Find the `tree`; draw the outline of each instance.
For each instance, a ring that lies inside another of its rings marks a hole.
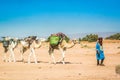
[[[83,39],[80,38],[78,40],[80,45],[80,41]]]
[[[88,34],[90,35],[86,35],[86,36],[82,38],[82,41],[86,41],[93,42],[97,41],[98,37],[98,35],[96,34]]]
[[[117,34],[114,34],[108,37],[105,38],[107,39],[116,40],[120,40],[120,33],[115,33]]]

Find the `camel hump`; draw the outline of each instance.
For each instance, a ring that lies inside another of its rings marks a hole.
[[[58,37],[62,38],[62,40],[66,40],[64,41],[69,42],[70,38],[68,36],[61,32],[60,32],[55,35],[60,36]]]
[[[60,32],[56,34],[58,36],[64,39],[65,39],[66,35],[64,33]]]

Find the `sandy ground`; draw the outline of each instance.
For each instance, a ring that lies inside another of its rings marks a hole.
[[[75,45],[73,48],[67,50],[66,52],[66,56],[65,60],[66,64],[57,63],[56,65],[54,64],[49,64],[50,56],[49,58],[48,51],[48,46],[45,45],[40,48],[35,50],[36,52],[38,63],[39,64],[35,64],[34,61],[34,60],[31,56],[31,59],[32,63],[28,64],[27,61],[29,50],[24,54],[24,62],[21,62],[20,59],[20,55],[19,48],[18,46],[15,50],[15,56],[17,61],[16,63],[12,62],[11,63],[9,62],[6,63],[2,61],[3,55],[3,49],[1,44],[0,47],[0,80],[120,80],[120,76],[115,73],[115,66],[119,64],[120,64],[120,41],[104,41],[104,49],[106,58],[104,64],[106,65],[104,66],[96,66],[95,47],[95,43],[91,43],[83,42],[80,44]],[[61,57],[61,53],[60,52],[56,50],[55,52],[56,62]],[[8,53],[9,55],[9,52]]]

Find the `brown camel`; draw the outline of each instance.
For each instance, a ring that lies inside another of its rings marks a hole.
[[[30,59],[31,55],[33,55],[35,63],[37,63],[37,59],[35,54],[35,50],[36,48],[40,48],[41,46],[41,41],[38,39],[37,41],[36,36],[31,36],[24,39],[25,40],[20,40],[20,42],[22,46],[20,51],[21,53],[21,58],[23,62],[24,58],[23,60],[23,54],[29,49],[30,49],[30,53],[28,59],[28,63],[30,63]]]
[[[76,41],[74,40],[70,40],[68,43],[65,39],[66,35],[62,34],[64,33],[59,33],[59,35],[57,34],[57,36],[61,37],[61,39],[60,39],[58,44],[57,45],[53,45],[49,44],[49,54],[51,57],[55,65],[56,63],[55,58],[53,53],[54,51],[54,49],[60,50],[62,54],[62,58],[58,61],[60,62],[61,60],[64,65],[66,63],[64,62],[65,56],[65,51],[68,49],[73,47],[74,45],[75,47]],[[65,36],[64,37],[62,36],[61,35],[61,34]],[[56,35],[56,34],[53,34],[55,35]]]
[[[17,46],[18,45],[18,41],[17,38],[3,37],[2,36],[3,39],[2,44],[3,42],[4,54],[4,61],[7,62],[8,61],[6,55],[7,52],[10,51],[9,60],[9,62],[13,62],[11,61],[16,62],[16,60],[14,54],[14,50]]]

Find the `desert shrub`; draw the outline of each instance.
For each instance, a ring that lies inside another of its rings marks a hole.
[[[94,42],[97,41],[98,37],[98,35],[96,34],[89,34],[91,35],[86,35],[86,36],[82,38],[82,41]]]
[[[83,39],[79,38],[78,41],[79,45],[81,43],[79,42]]]
[[[116,48],[120,49],[120,45],[119,47]]]
[[[88,41],[88,38],[87,37],[83,37],[82,40],[83,41]]]
[[[79,43],[82,39],[80,38],[78,39]]]
[[[120,65],[117,65],[115,68],[115,72],[118,74],[120,74]]]
[[[120,33],[115,33],[117,34],[114,34],[108,37],[105,38],[107,39],[116,40],[120,40]]]

